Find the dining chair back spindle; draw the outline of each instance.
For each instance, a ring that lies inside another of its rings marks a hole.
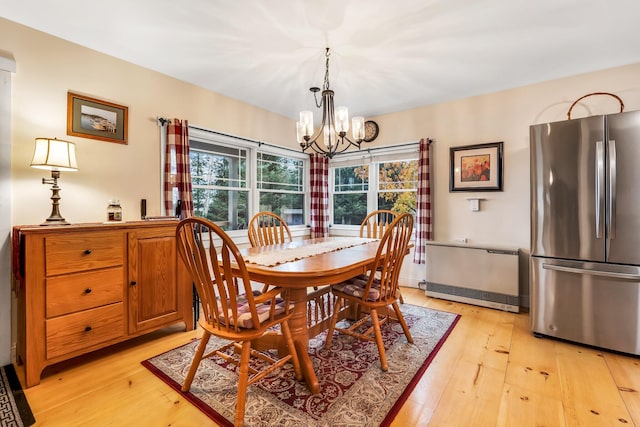
[[[380,357],[381,369],[387,372],[388,366],[380,326],[391,319],[396,320],[400,323],[408,342],[413,343],[412,337],[398,304],[398,280],[403,261],[407,253],[413,228],[413,216],[407,213],[398,215],[386,229],[380,241],[376,257],[376,262],[372,265],[367,273],[332,286],[332,293],[338,297],[335,306],[325,342],[325,348],[330,350],[334,331],[365,340],[376,342]],[[365,316],[354,321],[350,326],[344,328],[336,326],[343,300],[356,304],[367,312]],[[368,321],[372,322],[372,327],[363,332],[360,328]],[[393,309],[395,319],[391,318],[389,307]]]
[[[360,230],[360,237],[375,238],[381,238],[386,230],[396,217],[398,214],[390,210],[377,210],[368,214],[361,223]]]
[[[269,245],[288,242],[292,241],[292,236],[286,221],[281,217],[273,212],[263,211],[253,216],[249,223],[248,230],[248,235],[251,246],[253,247]]]
[[[253,291],[244,260],[237,247],[231,239],[219,226],[204,218],[192,217],[180,221],[176,231],[178,251],[190,274],[203,307],[199,323],[204,332],[182,387],[184,393],[189,390],[202,359],[216,355],[239,367],[238,392],[234,426],[243,426],[247,392],[247,388],[287,362],[293,362],[296,380],[302,380],[302,372],[292,338],[288,321],[292,315],[288,294],[283,288],[273,287],[266,293]],[[269,328],[279,324],[288,352],[278,357],[271,353],[264,353],[252,348],[253,341],[263,336]],[[204,355],[207,344],[212,335],[224,339],[226,343]],[[251,363],[253,356],[261,360],[257,365]]]

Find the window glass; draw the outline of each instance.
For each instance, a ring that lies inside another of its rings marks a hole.
[[[248,222],[249,215],[248,206],[249,195],[247,183],[247,150],[210,144],[192,144],[190,155],[194,208],[194,214],[208,219],[216,223],[226,230],[231,230],[245,227]]]
[[[259,193],[259,211],[272,211],[279,215],[290,225],[299,225],[304,224],[305,213],[304,211],[305,201],[304,178],[304,162],[300,159],[265,153],[257,152],[257,186]]]
[[[378,204],[377,209],[388,209],[398,213],[410,213],[415,214],[417,197],[417,183],[418,179],[417,166],[417,160],[386,162],[378,164],[378,189],[377,196]]]
[[[369,165],[355,165],[357,166],[337,167],[333,169],[333,223],[344,225],[359,225],[367,214],[367,204],[369,184]]]

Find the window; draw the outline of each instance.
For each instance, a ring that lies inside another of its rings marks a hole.
[[[399,161],[378,163],[378,180],[377,203],[377,209],[387,209],[399,213],[410,213],[415,214],[416,210],[418,173],[418,160],[409,160],[407,161]]]
[[[251,217],[256,213],[263,210],[274,212],[283,217],[291,227],[297,225],[304,229],[308,200],[305,194],[305,178],[308,168],[307,161],[308,155],[264,144],[258,146],[254,142],[193,127],[190,127],[190,153],[191,173],[194,207],[194,214],[209,219],[228,231],[245,229]],[[246,230],[236,236],[246,235]]]
[[[190,156],[194,211],[195,215],[207,218],[227,230],[242,228],[249,222],[249,190],[247,184],[247,150],[242,148],[233,148],[190,140]]]
[[[369,165],[359,165],[357,166],[337,167],[333,169],[333,223],[347,225],[359,225],[367,214],[367,195],[369,187]]]
[[[331,173],[331,182],[332,224],[340,226],[360,225],[367,213],[379,209],[386,209],[401,213],[405,212],[415,214],[417,198],[417,183],[418,179],[417,166],[417,152],[413,151],[387,153],[368,158],[350,159],[345,156],[343,161],[332,162]]]
[[[304,164],[302,160],[283,156],[257,152],[257,186],[259,194],[259,211],[272,211],[279,215],[290,225],[300,225],[305,223],[304,206],[305,199],[304,186]]]

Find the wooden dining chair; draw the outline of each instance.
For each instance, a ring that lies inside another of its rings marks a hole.
[[[182,391],[188,392],[202,359],[216,355],[239,366],[238,393],[234,426],[243,426],[248,387],[289,361],[293,363],[296,380],[302,380],[302,372],[292,338],[288,321],[292,314],[288,297],[282,288],[274,287],[265,293],[252,290],[244,259],[231,239],[219,226],[204,218],[190,217],[179,222],[176,232],[178,250],[192,278],[202,305],[202,314],[198,322],[203,331],[203,335],[183,384]],[[279,357],[252,348],[254,340],[261,337],[274,325],[279,325],[289,353]],[[226,340],[225,344],[205,354],[207,343],[212,335]],[[252,363],[252,357],[261,359],[259,364]]]
[[[377,210],[368,214],[362,222],[360,228],[360,237],[373,238],[381,238],[386,230],[397,216],[398,214],[390,210]],[[399,288],[398,287],[398,292],[400,303],[405,303]]]
[[[404,257],[406,256],[413,227],[413,216],[407,213],[398,215],[387,228],[380,241],[375,262],[367,273],[332,286],[332,293],[337,297],[325,344],[325,349],[330,349],[334,330],[361,339],[376,342],[380,357],[381,370],[388,371],[388,366],[380,326],[391,319],[399,322],[409,343],[413,342],[412,337],[398,304],[398,279]],[[339,313],[344,300],[359,305],[368,310],[367,314],[363,317],[354,321],[349,327],[341,328],[336,326]],[[372,326],[365,331],[359,329],[370,320]],[[388,307],[392,307],[395,314],[395,320],[391,317]]]
[[[278,215],[272,212],[262,211],[253,216],[249,222],[248,231],[248,235],[251,246],[255,247],[283,243],[292,241],[292,236],[286,221]]]
[[[390,210],[377,210],[368,214],[361,223],[360,230],[360,237],[375,238],[381,238],[388,227],[393,221],[397,217],[397,213]]]
[[[292,235],[286,221],[278,215],[272,212],[267,211],[263,211],[254,215],[249,222],[248,231],[249,240],[252,247],[256,247],[289,242],[292,242]],[[264,284],[262,292],[266,292],[269,288],[269,284]]]

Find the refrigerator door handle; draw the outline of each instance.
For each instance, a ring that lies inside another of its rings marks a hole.
[[[617,161],[615,140],[608,140],[609,165],[608,172],[609,194],[607,211],[607,216],[608,220],[607,225],[607,235],[608,239],[614,239],[616,234],[616,205],[617,201],[616,188],[616,165]]]
[[[603,213],[605,192],[604,190],[605,170],[604,160],[605,162],[604,141],[596,141],[596,145],[595,166],[596,170],[595,179],[595,230],[596,238],[603,238],[603,221],[604,217]]]
[[[620,273],[597,270],[588,269],[572,267],[543,263],[542,266],[543,269],[560,271],[573,273],[580,274],[588,274],[598,276],[603,276],[613,278],[623,279],[636,281],[640,280],[640,274],[636,274]]]

